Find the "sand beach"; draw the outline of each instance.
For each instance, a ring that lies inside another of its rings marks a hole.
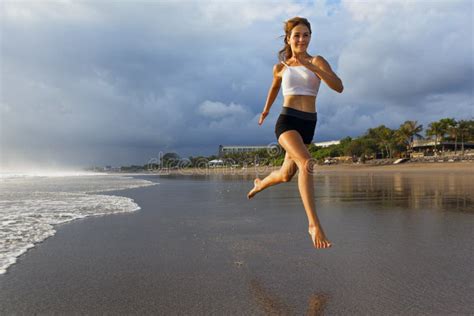
[[[322,167],[321,172],[315,175],[316,203],[320,218],[333,247],[327,250],[313,249],[307,230],[307,223],[295,181],[270,188],[248,201],[246,196],[255,173],[239,176],[134,175],[160,184],[152,186],[102,193],[132,198],[142,208],[137,212],[85,218],[57,226],[57,233],[28,251],[0,277],[0,314],[187,314],[266,315],[271,314],[294,315],[344,314],[363,315],[397,314],[412,315],[428,314],[467,315],[474,309],[472,264],[473,260],[472,229],[474,222],[474,175],[469,165],[445,164],[441,166],[389,166],[365,168]]]

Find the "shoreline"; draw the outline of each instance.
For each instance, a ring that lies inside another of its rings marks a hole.
[[[0,279],[0,314],[230,314],[304,314],[308,310],[323,310],[328,314],[345,314],[349,310],[360,313],[417,314],[466,314],[474,304],[469,295],[469,282],[464,276],[469,273],[472,257],[469,247],[472,215],[458,210],[473,205],[468,195],[472,190],[471,172],[466,180],[462,167],[452,183],[444,174],[435,180],[427,172],[415,177],[409,176],[397,186],[385,181],[373,182],[368,179],[360,181],[359,173],[349,182],[339,178],[340,173],[327,182],[316,184],[334,191],[328,196],[322,189],[318,201],[319,213],[335,247],[326,251],[314,251],[306,230],[307,224],[295,182],[275,187],[250,201],[246,199],[246,184],[226,181],[215,182],[202,178],[195,181],[179,181],[174,177],[158,179],[159,185],[95,193],[130,198],[141,207],[140,211],[102,216],[93,216],[58,225],[54,237],[48,238],[20,257]],[[460,190],[443,190],[444,186],[451,183]],[[369,195],[360,194],[373,185]],[[365,170],[397,169],[374,167]],[[420,180],[429,185],[417,188]],[[433,202],[433,192],[439,192]]]
[[[448,172],[453,172],[474,173],[474,162],[413,162],[415,163],[406,162],[408,163],[383,165],[367,164],[347,164],[319,165],[315,166],[316,174],[322,173],[347,172],[425,172],[429,171]],[[111,175],[134,176],[148,176],[152,175],[165,176],[201,176],[224,175],[244,176],[253,175],[267,175],[276,170],[280,170],[280,167],[258,166],[260,167],[240,168],[220,167],[208,168],[190,168],[151,172],[123,173],[110,173]]]

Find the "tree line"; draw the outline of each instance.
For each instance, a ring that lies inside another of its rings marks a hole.
[[[354,138],[348,136],[340,140],[339,144],[322,147],[311,144],[309,150],[313,158],[321,162],[328,158],[340,157],[345,156],[350,159],[354,160],[358,159],[363,160],[370,158],[392,158],[409,157],[415,139],[434,141],[434,151],[445,151],[443,142],[453,142],[455,153],[459,150],[464,154],[464,144],[467,142],[474,142],[474,120],[457,120],[453,118],[444,118],[437,121],[429,123],[425,131],[422,124],[415,121],[407,120],[396,129],[392,129],[384,125],[369,129],[361,136]],[[250,161],[253,159],[258,164],[282,165],[285,153],[281,152],[275,155],[275,149],[271,150],[265,150],[249,153],[236,153],[224,155],[224,158],[230,158],[237,161]]]
[[[460,145],[461,151],[464,152],[464,143],[470,141],[474,141],[474,120],[457,120],[453,118],[444,118],[437,121],[429,123],[424,136],[422,135],[423,129],[423,125],[415,121],[408,120],[401,124],[398,129],[392,129],[383,125],[373,128],[369,128],[363,136],[354,139],[347,137],[341,140],[340,145],[332,149],[338,151],[337,154],[331,153],[330,157],[342,156],[343,155],[357,157],[391,158],[400,157],[409,157],[415,139],[428,140],[434,141],[434,150],[439,151],[439,145],[445,142],[454,142],[455,153],[458,149],[458,145]],[[441,150],[444,151],[443,145]]]
[[[392,129],[384,125],[369,129],[361,136],[355,138],[347,137],[341,139],[339,144],[322,147],[311,144],[308,149],[314,159],[321,162],[328,158],[340,157],[344,156],[353,160],[363,160],[373,158],[392,158],[409,157],[415,139],[434,140],[434,151],[444,151],[443,142],[454,142],[454,151],[464,153],[464,143],[469,142],[474,142],[474,120],[457,120],[453,118],[444,118],[437,121],[429,123],[423,137],[423,125],[415,121],[407,120],[396,129]],[[259,151],[226,153],[221,158],[216,155],[206,156],[191,156],[184,159],[174,152],[167,152],[161,157],[142,166],[121,167],[125,171],[145,169],[146,170],[166,168],[203,168],[208,166],[208,162],[214,159],[222,159],[225,166],[244,166],[265,165],[278,166],[283,163],[285,152],[280,146],[273,145]]]

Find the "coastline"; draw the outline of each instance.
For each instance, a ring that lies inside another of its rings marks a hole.
[[[416,163],[406,162],[408,163],[380,165],[370,164],[348,164],[318,165],[315,167],[316,175],[320,173],[355,172],[427,172],[431,171],[444,172],[453,172],[474,173],[474,162],[414,162]],[[223,175],[244,176],[257,175],[264,176],[270,174],[272,171],[281,169],[280,167],[258,166],[259,167],[239,168],[222,167],[208,168],[192,168],[180,169],[152,172],[130,173],[117,173],[117,175],[130,176],[140,176],[159,175],[166,176],[170,175],[175,176],[204,176]]]
[[[466,278],[472,259],[469,244],[472,228],[471,213],[455,211],[461,206],[468,207],[471,200],[463,197],[472,191],[471,181],[458,172],[454,183],[462,192],[441,191],[436,203],[432,202],[432,186],[416,191],[416,199],[408,193],[420,181],[434,184],[431,171],[441,169],[432,167],[418,177],[409,176],[401,192],[389,182],[380,181],[370,195],[361,194],[369,183],[360,182],[362,172],[353,176],[358,192],[340,180],[339,173],[327,183],[319,182],[323,187],[318,198],[318,211],[335,246],[327,251],[315,251],[311,246],[306,230],[307,224],[299,198],[296,181],[273,188],[250,201],[246,199],[247,185],[239,178],[235,181],[210,181],[205,177],[190,179],[175,177],[155,178],[159,185],[96,193],[130,198],[141,207],[140,211],[79,219],[58,226],[56,236],[45,240],[19,258],[0,279],[0,314],[226,314],[230,315],[283,314],[303,314],[309,310],[316,310],[329,314],[366,313],[411,314],[467,314],[474,302],[468,294],[469,282]],[[444,168],[439,179],[442,185],[450,182],[443,172],[454,168]],[[402,170],[398,168],[372,167],[365,170]],[[331,188],[332,196],[325,195],[324,188]],[[327,171],[344,169],[326,166]]]

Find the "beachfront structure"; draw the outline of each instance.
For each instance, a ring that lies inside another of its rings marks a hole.
[[[275,146],[281,146],[277,143],[273,143],[265,146],[257,146],[259,145],[253,146],[235,145],[229,146],[219,145],[218,153],[218,157],[223,157],[225,154],[230,153],[234,153],[253,152],[264,149],[265,150],[267,150]],[[312,143],[316,146],[322,147],[326,147],[339,144],[341,142],[338,140],[334,140],[332,141],[331,141]]]
[[[336,145],[340,144],[340,140],[334,140],[330,141],[320,142],[312,143],[316,146],[321,147],[328,147],[332,145]]]
[[[463,146],[465,151],[474,149],[474,142],[464,142],[464,145],[458,140],[457,144],[453,141],[445,141],[439,142],[439,141],[435,143],[435,140],[427,139],[420,139],[418,140],[413,140],[411,146],[413,150],[411,155],[416,157],[423,156],[430,156],[434,155],[436,151],[439,152],[443,150],[448,152],[456,150],[458,152],[462,151]]]
[[[208,162],[208,166],[211,167],[219,167],[224,166],[224,161],[220,159],[214,159],[216,160],[212,160]]]
[[[219,145],[218,154],[219,157],[221,157],[228,153],[235,153],[252,152],[264,149],[268,149],[270,147],[268,146],[244,146],[240,145],[230,146]]]

